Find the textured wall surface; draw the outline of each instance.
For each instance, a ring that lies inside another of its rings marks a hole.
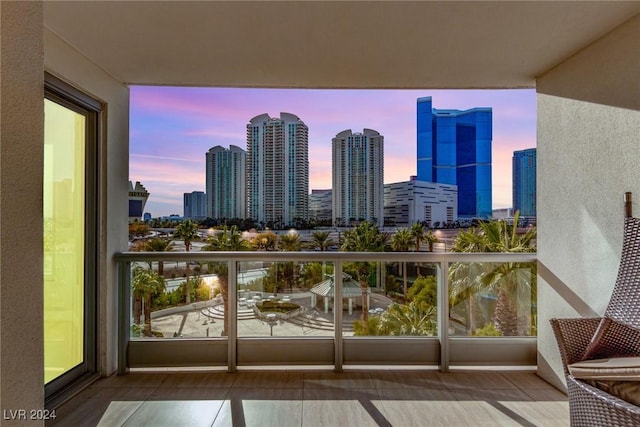
[[[540,77],[537,82],[538,100],[538,172],[537,182],[539,282],[538,303],[539,342],[539,374],[558,386],[563,382],[559,354],[548,320],[553,317],[600,316],[606,308],[616,276],[622,241],[623,209],[623,193],[633,191],[636,202],[634,206],[636,215],[640,215],[640,104],[640,16],[637,16],[606,36]]]
[[[106,108],[103,116],[102,145],[99,177],[101,194],[99,213],[100,217],[101,243],[99,250],[99,257],[98,324],[99,370],[104,376],[113,373],[116,368],[117,354],[117,276],[116,267],[111,260],[114,253],[127,250],[128,228],[128,196],[129,90],[127,86],[117,81],[50,31],[45,30],[44,35],[45,59],[45,69],[80,90],[102,102]]]
[[[43,320],[42,219],[43,142],[44,113],[43,92],[43,42],[42,33],[43,11],[41,2],[4,2],[0,3],[0,125],[0,318],[0,405],[2,410],[28,410],[42,408],[44,400],[43,380],[44,376],[42,324]],[[42,421],[17,420],[8,415],[8,420],[3,416],[2,425],[39,425]]]

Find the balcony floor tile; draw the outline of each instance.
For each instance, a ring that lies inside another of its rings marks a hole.
[[[231,374],[221,372],[133,374],[99,380],[56,410],[57,420],[47,422],[47,426],[136,426],[140,425],[167,426],[333,426],[337,425],[380,426],[569,426],[569,415],[566,395],[552,387],[533,373],[515,372],[465,372],[443,373],[428,371],[359,370],[342,373],[319,371],[247,371]]]

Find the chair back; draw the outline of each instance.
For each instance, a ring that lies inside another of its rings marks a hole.
[[[624,221],[624,229],[622,253],[617,276],[611,298],[604,315],[617,321],[640,330],[640,218],[627,217]]]

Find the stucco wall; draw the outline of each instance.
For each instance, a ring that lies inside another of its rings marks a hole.
[[[102,129],[102,136],[105,141],[102,145],[100,167],[100,218],[101,242],[100,253],[98,301],[98,360],[100,373],[107,376],[116,370],[117,354],[117,311],[116,266],[111,260],[114,253],[127,249],[128,227],[128,155],[129,111],[129,90],[127,86],[117,81],[50,31],[44,29],[45,69],[80,90],[103,102],[106,107],[106,127]]]
[[[4,2],[0,3],[0,163],[0,402],[3,415],[8,414],[1,425],[43,425],[42,421],[31,422],[15,419],[9,411],[37,409],[43,407],[44,397],[43,337],[42,332],[43,313],[42,194],[44,135],[43,77],[42,4],[38,2]]]
[[[606,308],[616,275],[621,248],[623,215],[623,193],[633,191],[635,198],[634,208],[636,215],[640,214],[640,16],[636,16],[603,38],[543,75],[537,81],[538,103],[538,170],[537,185],[539,281],[538,303],[539,341],[539,374],[560,387],[563,383],[559,353],[548,321],[552,317],[600,316]]]

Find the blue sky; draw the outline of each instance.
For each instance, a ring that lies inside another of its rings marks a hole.
[[[182,213],[183,192],[205,191],[205,154],[210,147],[235,145],[246,149],[246,125],[255,116],[266,113],[276,118],[284,111],[296,115],[309,127],[310,190],[331,188],[331,139],[344,130],[361,131],[365,128],[374,129],[384,136],[385,150],[384,183],[407,181],[416,171],[416,102],[419,97],[432,96],[433,108],[463,110],[476,107],[491,107],[493,111],[492,163],[493,167],[493,208],[511,207],[511,160],[514,150],[536,147],[536,95],[534,90],[334,90],[203,88],[132,86],[131,91],[130,128],[130,181],[140,181],[151,193],[145,209],[155,217]]]

